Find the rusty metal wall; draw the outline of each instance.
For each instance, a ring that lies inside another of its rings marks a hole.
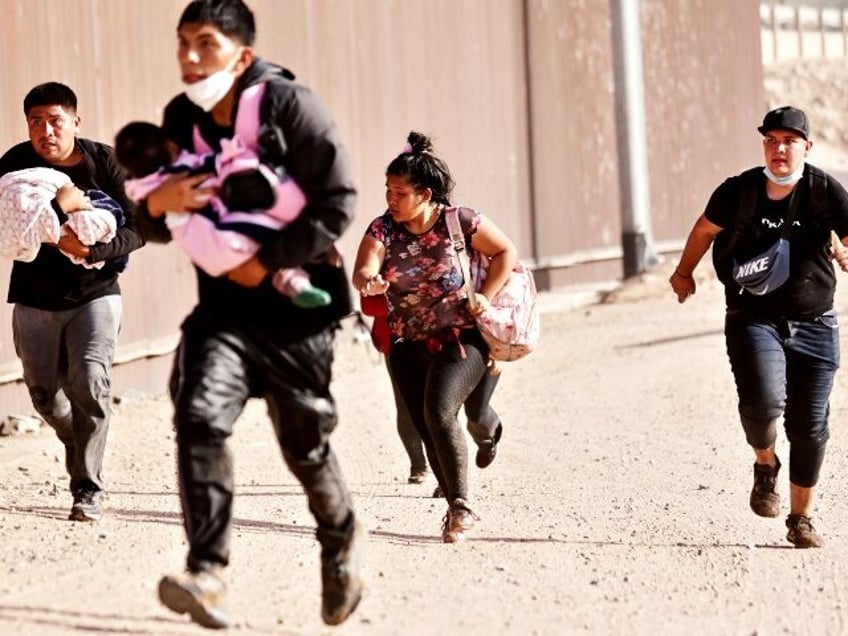
[[[757,131],[766,109],[760,48],[759,3],[755,0],[736,1],[694,0],[651,0],[643,2],[643,44],[647,118],[652,220],[657,241],[674,241],[685,236],[697,216],[702,212],[713,189],[726,177],[763,162],[761,136]]]
[[[615,279],[621,276],[618,177],[609,1],[603,0],[252,0],[258,26],[257,53],[286,66],[324,98],[352,153],[360,197],[355,221],[341,243],[350,260],[368,222],[383,210],[384,168],[400,149],[411,129],[429,133],[458,181],[454,199],[490,215],[517,242],[522,257],[537,264],[543,287]],[[709,191],[724,174],[750,163],[762,98],[757,0],[642,0],[642,10],[654,235],[661,241],[680,242]],[[184,0],[0,0],[3,17],[0,53],[6,61],[0,107],[0,150],[26,137],[21,101],[28,88],[47,79],[67,82],[79,94],[84,136],[107,141],[130,119],[160,120],[163,104],[180,89],[175,54],[175,28]],[[122,282],[126,314],[115,374],[115,389],[161,390],[180,321],[195,300],[192,269],[175,247],[152,245],[134,254]],[[13,381],[18,367],[11,345],[9,305],[0,305],[0,413],[29,406],[21,384]],[[8,280],[8,263],[0,263],[0,280]]]
[[[527,4],[527,30],[530,97],[531,191],[536,263],[543,266],[538,277],[549,286],[621,278],[621,230],[610,2],[531,0]],[[661,251],[676,251],[719,180],[761,159],[756,125],[761,121],[764,105],[757,0],[643,0],[641,4],[644,89],[646,104],[648,166],[653,235]]]

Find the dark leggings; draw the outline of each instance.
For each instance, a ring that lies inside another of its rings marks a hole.
[[[487,372],[469,396],[464,405],[467,424],[467,429],[476,443],[488,442],[495,438],[501,425],[500,418],[490,404],[491,397],[498,383],[500,376]],[[427,469],[427,462],[422,440],[400,394],[396,383],[392,375],[388,356],[385,360],[391,381],[396,410],[396,426],[399,437],[409,458],[411,472]]]
[[[476,330],[464,330],[460,336],[460,343],[446,343],[439,352],[432,353],[428,350],[426,341],[400,341],[393,344],[389,358],[391,373],[408,412],[423,442],[431,467],[448,503],[457,498],[467,499],[467,451],[465,437],[457,419],[457,413],[487,373],[488,348]],[[491,391],[485,391],[486,402],[480,410],[487,411]]]
[[[391,382],[396,410],[396,426],[399,437],[409,458],[411,471],[416,472],[426,469],[427,463],[421,438],[409,414],[392,373],[388,355],[385,360]]]

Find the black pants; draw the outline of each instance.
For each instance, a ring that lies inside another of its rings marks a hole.
[[[325,552],[337,551],[345,544],[353,526],[352,501],[328,439],[337,422],[335,403],[329,391],[333,353],[333,328],[285,345],[273,344],[254,333],[232,327],[221,328],[191,317],[183,324],[183,333],[171,380],[171,395],[174,403],[180,493],[189,548],[187,567],[194,572],[214,564],[227,565],[229,561],[234,485],[232,457],[226,442],[249,397],[264,397],[286,463],[303,486],[318,527],[317,537]]]
[[[390,354],[391,373],[408,412],[424,444],[431,467],[448,502],[456,498],[467,499],[467,450],[465,438],[457,419],[458,410],[466,401],[487,373],[488,348],[476,329],[462,331],[459,343],[447,343],[440,351],[432,353],[428,350],[426,341],[400,341],[393,344]],[[479,411],[489,412],[488,400],[492,391],[486,390],[481,393],[486,403],[477,406]]]
[[[467,425],[467,429],[476,443],[488,442],[494,438],[501,423],[500,419],[490,404],[491,397],[498,383],[500,376],[486,372],[483,376],[464,404]],[[427,469],[427,462],[422,440],[408,411],[392,374],[388,356],[386,362],[392,386],[396,410],[396,426],[398,434],[410,461],[411,472]]]

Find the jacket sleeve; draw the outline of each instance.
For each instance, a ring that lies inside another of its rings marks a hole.
[[[113,151],[108,146],[101,146],[95,160],[101,163],[100,168],[106,181],[103,190],[120,204],[124,212],[124,224],[117,228],[115,237],[109,243],[98,243],[90,247],[90,253],[86,260],[90,263],[113,259],[127,255],[131,252],[143,246],[145,242],[138,230],[135,223],[135,206],[128,198],[124,190],[124,183],[126,176],[115,159]]]
[[[283,229],[275,240],[268,243],[258,252],[258,258],[270,270],[303,265],[321,255],[337,240],[352,221],[356,195],[349,156],[340,139],[338,129],[318,96],[308,88],[298,85],[290,85],[290,90],[268,97],[272,100],[269,112],[270,123],[278,127],[286,143],[285,168],[306,195],[306,204],[300,215]]]

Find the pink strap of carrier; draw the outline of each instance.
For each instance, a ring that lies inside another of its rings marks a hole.
[[[234,138],[239,137],[245,146],[254,150],[258,149],[258,136],[260,117],[260,109],[266,86],[265,81],[245,88],[240,95],[234,129]],[[199,128],[196,124],[193,128],[193,135],[194,151],[201,154],[213,152],[212,149],[200,133]]]

